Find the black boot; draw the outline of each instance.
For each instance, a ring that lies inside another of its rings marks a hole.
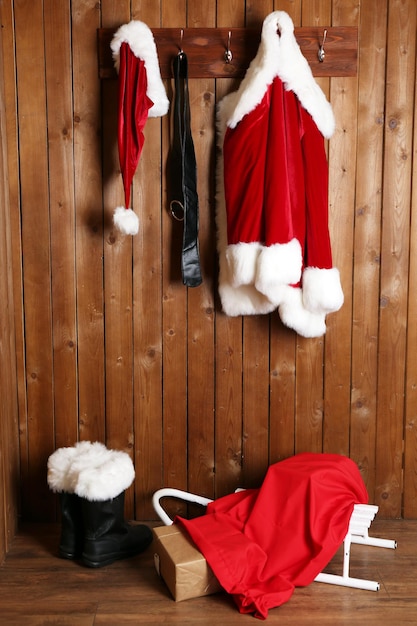
[[[48,461],[48,470],[47,479],[50,489],[54,492],[59,494],[59,499],[61,511],[61,520],[62,524],[59,548],[59,556],[66,559],[73,559],[81,556],[83,541],[83,526],[81,504],[80,498],[74,492],[74,487],[72,477],[70,474],[72,465],[74,461],[91,449],[93,445],[89,442],[80,442],[71,447],[63,447],[58,449],[49,456]]]
[[[82,561],[86,566],[96,568],[111,564],[117,560],[134,556],[145,550],[150,544],[152,540],[152,532],[147,526],[139,524],[128,524],[124,519],[124,491],[118,497],[104,501],[90,501],[81,497],[84,527],[84,545],[82,555]]]
[[[75,494],[61,492],[59,496],[61,511],[61,519],[62,523],[59,550],[59,557],[67,559],[74,559],[80,557],[82,552],[84,535],[83,528],[83,523],[81,503],[81,499]]]

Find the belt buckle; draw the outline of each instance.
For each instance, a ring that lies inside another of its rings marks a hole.
[[[176,200],[172,200],[170,203],[170,211],[171,215],[175,220],[180,221],[184,221],[185,210],[184,206],[180,201]]]

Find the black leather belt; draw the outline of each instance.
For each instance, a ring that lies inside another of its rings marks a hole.
[[[171,215],[176,219],[183,222],[183,236],[181,260],[181,267],[183,284],[190,287],[196,287],[202,283],[198,243],[199,211],[196,179],[197,175],[195,154],[190,125],[190,114],[188,84],[188,62],[186,54],[182,50],[175,58],[173,64],[175,89],[173,136],[171,167],[171,181],[172,199],[170,203]]]

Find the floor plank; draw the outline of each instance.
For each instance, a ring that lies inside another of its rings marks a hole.
[[[22,526],[4,563],[0,568],[0,608],[1,622],[10,626],[36,626],[52,624],[56,626],[120,626],[131,624],[160,625],[164,624],[233,626],[251,622],[253,617],[239,614],[231,598],[225,593],[175,603],[154,568],[152,546],[142,555],[98,570],[88,569],[76,562],[59,559],[57,553],[59,530],[57,525],[34,524]],[[352,545],[350,575],[379,581],[381,585],[379,592],[365,591],[313,582],[309,587],[296,589],[291,599],[284,605],[269,612],[267,623],[285,625],[351,625],[353,617],[358,624],[373,626],[417,623],[417,521],[392,520],[388,521],[376,519],[372,525],[371,535],[398,540],[397,550]],[[325,570],[337,574],[341,573],[342,555],[340,551]]]

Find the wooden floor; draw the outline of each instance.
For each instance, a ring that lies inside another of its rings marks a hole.
[[[172,600],[163,582],[158,577],[154,569],[152,547],[143,555],[97,570],[90,570],[77,563],[60,559],[56,556],[59,531],[58,525],[24,525],[18,534],[4,564],[0,568],[0,623],[9,626],[34,625],[75,626],[141,624],[177,624],[229,626],[258,623],[253,616],[239,614],[231,598],[224,593],[177,603]],[[385,521],[376,519],[373,523],[370,534],[399,541],[396,550],[353,545],[350,575],[379,581],[382,585],[378,592],[359,590],[313,582],[308,588],[297,588],[289,602],[269,612],[267,623],[285,625],[341,625],[354,623],[369,626],[417,624],[417,521]],[[341,573],[342,556],[338,553],[326,570],[337,574]]]

